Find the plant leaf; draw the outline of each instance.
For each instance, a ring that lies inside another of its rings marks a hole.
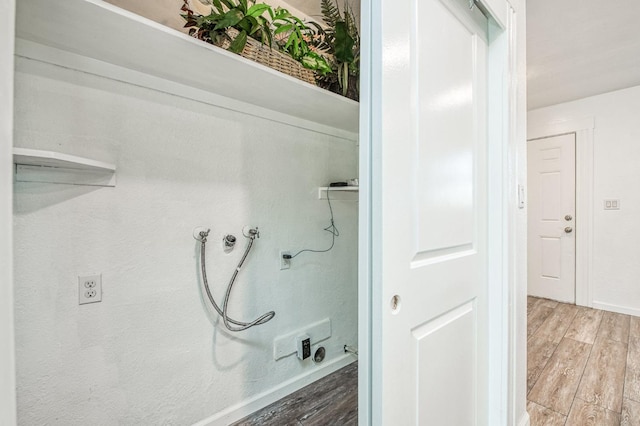
[[[293,24],[287,24],[283,25],[279,25],[275,31],[274,30],[274,35],[277,35],[281,33],[289,31],[293,28]]]
[[[288,50],[289,47],[293,45],[295,45],[295,43],[297,40],[297,36],[295,32],[293,32],[289,37],[284,47],[284,50]]]
[[[349,81],[349,77],[348,73],[349,69],[347,63],[343,63],[343,76],[342,80],[343,96],[347,96]]]
[[[341,15],[338,6],[334,5],[333,0],[321,0],[321,10],[324,22],[330,27],[334,27],[337,21],[341,20]]]
[[[289,11],[280,7],[279,7],[275,9],[275,14],[273,18],[273,20],[285,20],[292,15],[288,12]]]
[[[249,30],[249,35],[252,36],[257,32],[263,29],[263,28],[258,22],[255,18],[247,16],[246,20],[251,23],[250,32]]]
[[[270,9],[270,6],[266,4],[262,3],[260,4],[256,4],[250,7],[247,11],[246,15],[250,16],[255,17],[261,16],[267,9]]]
[[[300,61],[302,65],[306,68],[314,70],[318,72],[322,75],[326,75],[332,71],[331,67],[329,66],[324,57],[319,55],[314,52],[309,52],[302,57]]]
[[[252,24],[249,20],[250,19],[248,18],[256,20],[254,18],[246,17],[245,17],[237,23],[234,27],[235,28],[240,31],[244,30],[245,31],[249,33],[251,32]]]
[[[219,0],[229,9],[233,9],[237,8],[237,5],[231,0]],[[222,11],[221,12],[222,14]]]
[[[336,22],[335,31],[335,48],[334,54],[336,59],[340,62],[352,62],[354,59],[353,49],[354,43],[354,39],[349,35],[347,26],[344,21],[339,21],[341,22]]]
[[[239,10],[233,9],[224,14],[218,22],[214,28],[214,30],[222,29],[235,26],[237,24],[244,18],[244,14]]]
[[[237,37],[233,40],[228,49],[230,51],[238,54],[241,53],[245,46],[247,41],[247,32],[243,30],[239,33]]]
[[[220,0],[212,0],[212,3],[215,8],[220,14],[224,13],[224,10]]]

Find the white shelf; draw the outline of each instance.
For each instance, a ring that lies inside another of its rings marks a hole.
[[[18,165],[24,165],[50,167],[73,169],[105,171],[115,172],[116,168],[115,165],[99,161],[71,155],[50,151],[38,150],[22,148],[13,148],[13,162]]]
[[[72,54],[98,61],[116,66],[191,88],[195,88],[226,98],[228,104],[240,103],[293,117],[304,123],[345,131],[350,140],[357,136],[359,107],[358,103],[281,73],[124,10],[100,0],[66,0],[62,1],[38,0],[21,0],[17,5],[16,34],[18,38],[16,51],[17,55],[54,63],[61,60],[55,53],[44,54],[31,47],[29,43],[46,46],[67,55]],[[79,59],[79,69],[84,65]],[[247,112],[256,115],[255,111]]]
[[[16,166],[15,172],[16,182],[37,182],[56,183],[97,186],[115,186],[115,176],[116,166],[112,164],[90,159],[57,152],[22,148],[13,148],[13,161]]]
[[[319,191],[325,191],[328,189],[332,191],[339,191],[354,192],[358,192],[360,187],[356,186],[343,186],[341,187],[321,187],[320,186]]]
[[[342,187],[318,187],[318,199],[327,199],[327,190],[329,190],[331,194],[331,199],[346,200],[357,200],[358,198],[359,186],[346,186]],[[355,194],[355,198],[353,195],[350,194]]]

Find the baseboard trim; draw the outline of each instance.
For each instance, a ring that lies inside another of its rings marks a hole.
[[[243,418],[265,407],[321,378],[350,364],[355,361],[353,355],[346,354],[335,359],[310,372],[299,375],[280,385],[270,389],[251,398],[241,402],[194,424],[193,426],[226,426]]]
[[[521,417],[519,423],[518,421],[518,426],[530,426],[530,417],[527,411],[525,411]]]
[[[593,304],[593,308],[600,309],[608,311],[636,316],[640,316],[640,309],[633,308],[617,305],[594,301]]]

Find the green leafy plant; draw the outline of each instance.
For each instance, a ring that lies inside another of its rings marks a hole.
[[[338,5],[331,0],[321,0],[321,10],[326,29],[315,23],[318,36],[314,41],[314,45],[329,56],[332,71],[322,76],[318,77],[317,81],[319,86],[355,100],[359,100],[359,71],[360,49],[360,38],[353,12],[345,1],[342,12]]]
[[[316,35],[313,29],[304,24],[304,22],[291,14],[288,10],[282,8],[278,8],[274,11],[270,11],[273,27],[274,26],[274,35],[277,41],[279,36],[285,36],[278,42],[280,49],[287,53],[302,64],[306,68],[314,70],[323,75],[331,72],[331,68],[326,59],[312,49],[309,43]]]
[[[270,6],[263,4],[257,4],[253,1],[241,0],[209,0],[205,1],[212,6],[210,15],[201,15],[196,13],[191,9],[187,0],[183,0],[182,11],[186,13],[181,15],[186,21],[185,28],[190,28],[189,34],[207,42],[217,45],[222,45],[225,39],[230,41],[229,50],[235,53],[241,53],[247,43],[247,37],[251,37],[271,46],[272,42],[272,34],[270,21],[263,16],[266,12],[271,10]],[[232,39],[227,32],[228,27],[238,30],[238,35]]]
[[[196,13],[191,9],[187,0],[183,0],[182,11],[182,16],[186,21],[185,28],[189,28],[189,34],[204,41],[220,46],[226,41],[230,42],[229,50],[235,53],[241,53],[245,46],[249,36],[271,47],[274,45],[273,40],[279,36],[282,42],[276,43],[276,47],[287,54],[307,68],[315,71],[321,75],[326,75],[332,71],[331,67],[323,56],[312,50],[307,41],[315,37],[315,32],[304,24],[301,20],[282,8],[273,9],[270,5],[261,3],[256,5],[254,0],[201,0],[204,3],[211,5],[211,13],[205,16]],[[227,29],[233,28],[238,31],[238,35],[232,38]],[[267,12],[269,19],[265,16]]]

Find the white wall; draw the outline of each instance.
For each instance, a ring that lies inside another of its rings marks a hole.
[[[11,210],[13,177],[12,170],[13,121],[14,33],[15,0],[0,2],[0,425],[9,426],[15,424],[15,385],[14,352],[13,299],[12,256],[12,214]]]
[[[595,117],[593,175],[594,182],[593,201],[593,241],[591,265],[592,295],[593,306],[610,310],[640,315],[640,286],[637,281],[640,274],[640,263],[638,259],[638,240],[640,236],[640,192],[637,187],[640,177],[640,128],[638,124],[638,112],[640,108],[640,86],[553,106],[530,111],[528,115],[530,130],[555,122],[578,120],[588,117]],[[603,199],[620,199],[622,208],[618,211],[603,211]]]
[[[134,86],[25,59],[18,59],[16,79],[16,146],[54,150],[118,164],[116,188],[29,183],[15,184],[15,273],[18,416],[20,424],[101,425],[126,424],[192,424],[249,399],[299,375],[319,370],[310,360],[302,363],[293,356],[275,362],[272,353],[272,340],[278,336],[327,317],[331,318],[333,336],[322,344],[328,349],[324,365],[343,358],[343,344],[357,344],[357,202],[334,201],[335,220],[341,234],[333,251],[323,254],[304,254],[294,260],[291,270],[279,271],[279,249],[324,248],[332,241],[323,229],[330,221],[327,203],[317,199],[317,186],[356,175],[357,148],[355,141],[348,141]],[[277,314],[271,322],[236,335],[225,332],[216,315],[205,307],[198,279],[197,248],[191,229],[200,225],[212,227],[208,254],[209,278],[219,299],[245,245],[240,230],[248,224],[260,227],[261,233],[233,291],[230,312],[241,319],[251,319],[273,308]],[[77,306],[77,275],[102,273],[104,294],[102,303]],[[226,232],[237,235],[241,247],[230,255],[223,255],[219,243]]]

